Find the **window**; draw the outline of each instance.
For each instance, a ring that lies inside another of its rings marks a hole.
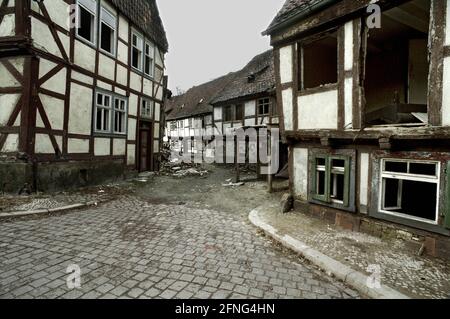
[[[113,55],[115,55],[116,48],[116,36],[117,20],[115,16],[103,7],[101,9],[100,36],[100,48],[104,51]]]
[[[172,131],[177,130],[177,122],[175,121],[171,122],[170,123],[170,130]]]
[[[270,100],[269,98],[266,98],[258,100],[258,114],[261,115],[269,115],[270,113]]]
[[[142,70],[142,66],[143,48],[143,37],[137,33],[133,32],[132,35],[132,67],[138,70]]]
[[[436,162],[407,160],[383,159],[381,165],[381,180],[380,184],[381,192],[379,210],[383,213],[427,223],[434,224],[438,223],[439,184],[440,176],[440,163]]]
[[[154,75],[154,61],[155,49],[152,43],[146,42],[145,45],[145,49],[144,68],[144,73],[149,76],[153,77]]]
[[[126,100],[119,98],[115,98],[114,109],[114,133],[119,134],[126,134],[126,114],[127,110],[126,105]]]
[[[95,121],[96,125],[95,128],[97,132],[110,132],[111,112],[111,102],[112,98],[111,95],[107,95],[102,93],[97,93],[96,106]]]
[[[241,104],[235,106],[235,121],[242,121],[244,118],[244,106]]]
[[[142,118],[151,119],[153,118],[153,110],[154,102],[149,100],[144,99],[142,100],[141,109],[141,116]]]
[[[342,205],[347,207],[349,206],[350,176],[350,157],[344,156],[330,156],[325,155],[321,156],[316,156],[313,163],[314,167],[313,189],[312,191],[314,200],[320,201],[325,203]]]
[[[115,95],[111,93],[98,92],[96,93],[95,114],[94,112],[95,130],[96,133],[114,134],[126,134],[127,124],[127,102],[126,98]]]
[[[77,31],[77,35],[83,39],[95,45],[96,36],[95,38],[96,30],[96,19],[97,5],[97,1],[93,0],[78,0],[77,13],[78,24]]]
[[[233,106],[229,105],[231,106],[226,106],[224,109],[224,120],[225,122],[229,122],[233,121]]]
[[[204,121],[205,125],[212,125],[212,115],[207,115],[209,116],[205,116]]]
[[[308,43],[300,45],[300,49],[299,68],[300,66],[299,75],[300,77],[299,82],[301,90],[319,87],[324,85],[337,83],[337,76],[338,70],[337,65],[338,59],[337,32],[327,35],[318,40]]]

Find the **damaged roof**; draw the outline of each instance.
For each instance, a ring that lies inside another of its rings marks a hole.
[[[319,10],[323,7],[339,1],[341,0],[287,0],[283,6],[276,16],[267,29],[264,33],[266,35],[285,24],[289,23],[291,20],[300,19],[300,18],[313,13]]]
[[[237,73],[232,82],[228,85],[216,96],[212,102],[214,104],[263,93],[270,93],[275,91],[276,81],[275,82],[274,63],[273,50],[269,50],[253,58],[242,70]]]
[[[156,0],[135,0],[131,1],[127,0],[111,0],[114,5],[129,19],[137,26],[141,28],[144,33],[161,48],[164,52],[168,52],[168,43],[165,30],[162,22],[156,2]]]
[[[210,102],[217,96],[217,94],[221,91],[233,80],[235,73],[231,73],[201,85],[193,87],[183,94],[178,96],[172,97],[171,99],[167,100],[165,109],[168,121],[182,119],[209,113],[213,113],[213,107]]]

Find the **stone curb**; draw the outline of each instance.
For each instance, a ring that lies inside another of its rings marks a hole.
[[[19,217],[29,216],[34,215],[49,214],[62,212],[72,210],[88,207],[93,206],[101,203],[98,203],[93,201],[91,202],[74,204],[56,208],[50,209],[44,209],[32,211],[24,211],[5,213],[0,214],[0,219]]]
[[[336,260],[329,257],[288,235],[280,235],[277,230],[263,221],[259,216],[259,210],[258,208],[249,213],[249,219],[252,224],[263,231],[267,235],[279,242],[284,246],[294,251],[322,269],[327,273],[333,275],[340,280],[357,290],[364,295],[374,299],[411,299],[411,298],[385,285],[380,288],[376,288],[372,289],[367,286],[368,276],[345,265]]]

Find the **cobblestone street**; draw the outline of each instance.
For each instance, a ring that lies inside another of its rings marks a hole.
[[[359,297],[357,293],[319,271],[292,254],[281,249],[268,239],[258,234],[245,218],[246,214],[232,214],[215,209],[207,208],[202,204],[177,202],[153,203],[133,194],[94,208],[53,216],[27,218],[0,222],[0,298],[237,298],[350,298]],[[76,264],[81,268],[81,289],[67,289],[67,266]]]

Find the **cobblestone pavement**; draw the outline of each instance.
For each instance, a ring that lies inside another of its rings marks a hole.
[[[183,204],[177,205],[168,204],[160,205],[150,204],[133,196],[129,196],[93,208],[50,217],[17,219],[0,223],[0,298],[222,298],[354,298],[359,296],[356,292],[324,274],[291,254],[278,248],[268,239],[257,234],[256,230],[244,218],[205,208],[200,205]],[[74,264],[81,268],[81,288],[72,290],[67,289],[67,267]]]

